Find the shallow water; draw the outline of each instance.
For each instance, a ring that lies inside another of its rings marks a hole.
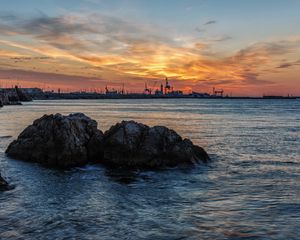
[[[0,167],[2,175],[16,188],[10,191],[0,193],[0,239],[238,239],[300,239],[300,100],[251,100],[209,99],[159,99],[154,100],[111,100],[39,101],[27,103],[22,106],[8,106],[0,109]],[[50,170],[37,165],[14,160],[5,157],[4,152],[10,141],[35,119],[46,113],[83,112],[97,120],[101,129],[105,130],[118,121],[132,119],[151,125],[166,125],[205,148],[213,160],[208,166],[201,165],[193,169],[173,169],[155,172],[122,172],[109,170],[99,166],[88,166],[67,171]]]

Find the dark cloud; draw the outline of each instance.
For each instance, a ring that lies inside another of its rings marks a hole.
[[[216,86],[231,85],[235,83],[236,83],[236,81],[231,79],[232,80],[228,79],[219,79],[209,78],[205,78],[207,79],[202,79],[196,82],[207,86],[213,87],[211,86]]]
[[[269,85],[276,84],[273,81],[260,79],[253,79],[249,78],[251,79],[246,79],[243,81],[242,82],[243,84],[247,86],[250,85],[256,85],[254,86],[263,85]]]
[[[79,76],[69,75],[54,73],[38,72],[27,70],[11,69],[7,70],[3,69],[0,69],[0,79],[12,79],[21,76],[22,81],[37,81],[38,83],[57,84],[69,84],[67,83],[74,84],[82,84],[82,80],[83,82],[84,80],[87,85],[89,82],[95,82],[95,81],[99,83],[104,82],[104,80],[100,78],[91,77]]]
[[[12,60],[24,61],[37,60],[46,60],[51,58],[49,57],[11,57]]]
[[[294,64],[292,63],[282,63],[284,64],[280,64],[277,68],[288,68],[292,66],[294,66]]]
[[[32,35],[36,40],[41,41],[59,49],[66,50],[86,51],[91,50],[97,47],[101,50],[102,43],[106,45],[104,50],[111,49],[115,49],[121,45],[130,45],[139,42],[155,42],[174,43],[171,37],[157,32],[157,29],[153,29],[149,26],[142,25],[139,23],[129,22],[117,17],[103,15],[94,13],[95,14],[80,15],[72,14],[61,16],[51,17],[41,13],[37,16],[30,18],[18,15],[0,13],[0,19],[2,22],[0,26],[0,33],[3,35]],[[100,39],[97,41],[94,39]]]
[[[0,13],[0,19],[3,21],[12,21],[16,20],[16,15],[11,12],[3,11],[1,12]]]
[[[252,58],[260,56],[277,56],[284,55],[291,52],[292,51],[294,51],[295,47],[299,47],[300,40],[298,41],[288,41],[268,42],[260,42],[252,45],[239,51],[236,55],[235,57],[240,60],[249,58],[251,57]]]
[[[209,25],[216,24],[218,22],[215,20],[209,20],[211,21],[207,21],[207,22],[203,24],[205,25]]]
[[[6,27],[21,33],[34,35],[43,39],[53,38],[54,36],[58,37],[62,35],[69,34],[97,33],[97,31],[87,24],[78,19],[74,16],[66,16],[50,17],[42,13],[39,13],[39,16],[31,17],[30,18],[19,15],[14,15],[12,12],[8,17],[7,14],[0,13],[0,18],[3,23],[3,27],[6,23]]]
[[[274,84],[272,83],[274,82],[270,81],[259,79],[259,76],[260,74],[256,72],[251,72],[248,71],[244,72],[241,76],[242,80],[243,79],[242,83],[248,85],[257,85]]]
[[[194,31],[195,30],[197,32],[201,33],[206,32],[206,30],[204,26],[212,25],[217,23],[217,21],[215,20],[212,20],[205,22],[202,26],[198,27],[200,26],[195,27]]]
[[[289,62],[280,64],[277,68],[282,69],[288,68],[298,65],[300,65],[300,60],[293,62]]]
[[[229,40],[233,39],[231,38],[233,37],[226,35],[217,37],[211,39],[211,41],[216,42],[221,42]]]
[[[220,79],[208,78],[197,81],[197,83],[210,87],[216,86],[220,87],[224,87],[229,86],[229,87],[233,85],[246,86],[254,85],[255,86],[262,85],[266,85],[275,84],[271,81],[259,79],[258,80],[257,75],[256,73],[252,73],[248,75],[246,74],[241,77],[245,78],[239,81],[238,81],[235,79]]]
[[[51,39],[56,36],[57,37],[62,36],[66,34],[77,34],[92,33],[96,33],[97,31],[87,25],[82,23],[72,22],[72,19],[71,19],[64,17],[54,17],[42,16],[44,17],[40,17],[32,19],[22,24],[22,27],[28,32],[34,34],[36,34],[39,38],[44,39]]]

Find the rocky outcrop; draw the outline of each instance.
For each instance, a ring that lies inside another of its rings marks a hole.
[[[23,102],[27,102],[32,101],[32,97],[24,91],[21,89],[17,87],[19,86],[15,86],[15,91],[17,95],[19,101]]]
[[[0,174],[0,191],[5,190],[7,190],[9,185],[8,184],[1,176]]]
[[[207,162],[209,158],[206,152],[201,147],[193,145],[191,141],[187,139],[183,139],[174,131],[162,126],[149,127],[140,123],[132,121],[124,121],[112,127],[104,134],[104,155],[103,162],[108,165],[128,167],[131,168],[155,168],[172,167],[184,164],[193,164],[201,162]]]
[[[64,116],[60,114],[50,115],[44,115],[41,119],[36,120],[19,135],[18,139],[12,142],[6,150],[7,155],[14,158],[28,161],[41,163],[44,165],[56,167],[66,167],[79,166],[88,163],[91,157],[98,159],[96,156],[101,155],[102,132],[97,129],[97,122],[80,113],[76,113],[68,116]]]
[[[4,105],[21,105],[21,102],[25,102],[32,101],[32,97],[23,89],[21,89],[16,86],[14,87],[16,88],[0,88],[0,107]]]
[[[50,115],[46,115],[36,121],[22,132],[17,139],[10,144],[6,151],[7,155],[14,158],[28,161],[41,163],[48,166],[59,167],[66,167],[79,166],[88,163],[99,163],[110,166],[128,168],[153,169],[205,162],[209,160],[207,153],[200,147],[194,145],[189,139],[183,139],[174,131],[165,127],[161,126],[150,127],[143,124],[132,121],[124,121],[113,126],[103,134],[97,127],[97,122],[80,113],[64,116],[60,114]]]
[[[0,89],[0,100],[3,106],[4,105],[20,105],[21,103],[18,95],[17,94],[15,89],[14,88],[10,88],[8,89]]]

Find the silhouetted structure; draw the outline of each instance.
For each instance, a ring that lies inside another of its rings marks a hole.
[[[217,90],[214,88],[213,89],[213,96],[216,97],[221,97],[222,99],[224,91],[223,89]]]

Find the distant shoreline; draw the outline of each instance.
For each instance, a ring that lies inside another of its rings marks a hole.
[[[98,93],[96,92],[75,92],[65,93],[50,91],[45,92],[41,89],[37,88],[20,88],[16,86],[15,88],[0,89],[0,108],[4,105],[18,105],[22,102],[26,102],[34,100],[82,100],[113,99],[250,99],[262,99],[273,100],[278,99],[283,100],[300,99],[300,96],[285,96],[267,95],[260,97],[233,96],[224,96],[222,91],[222,94],[216,94],[200,93],[194,92],[190,94],[186,94],[175,92],[168,93],[160,92],[160,94],[131,93],[115,92]]]
[[[240,100],[244,99],[255,100],[293,100],[300,99],[300,97],[192,97],[188,96],[184,97],[185,96],[179,97],[159,97],[131,96],[104,96],[98,97],[100,96],[94,97],[90,97],[84,96],[86,97],[70,96],[72,95],[68,96],[60,97],[38,98],[33,98],[33,100],[46,100],[44,101],[51,100],[101,100],[120,100],[125,99],[123,100],[128,100],[133,99],[131,100],[138,99],[223,99],[233,99]]]

